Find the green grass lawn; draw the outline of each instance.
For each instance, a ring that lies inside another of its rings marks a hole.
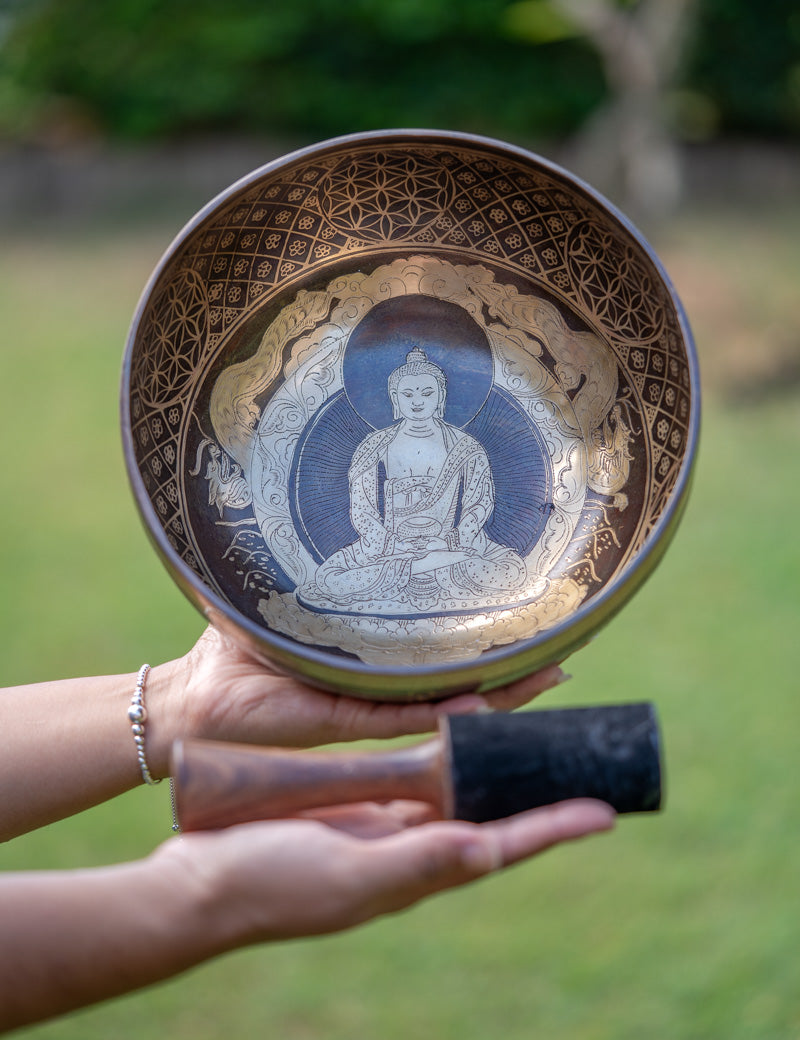
[[[655,700],[662,721],[668,778],[667,811],[656,817],[623,819],[613,834],[559,849],[497,877],[343,936],[241,952],[151,990],[24,1032],[37,1040],[131,1040],[268,1036],[289,1040],[490,1040],[528,1040],[796,1040],[800,1037],[798,727],[800,541],[795,534],[800,507],[800,389],[780,385],[748,403],[735,390],[756,377],[769,387],[772,368],[800,350],[797,272],[800,268],[800,215],[795,211],[744,220],[719,212],[677,221],[659,246],[695,324],[707,390],[701,451],[692,500],[675,542],[654,577],[594,643],[568,662],[574,679],[546,699],[552,705],[643,699]],[[0,685],[105,671],[126,671],[182,653],[202,630],[201,618],[176,590],[146,540],[128,492],[118,437],[117,390],[125,333],[139,292],[173,229],[7,241],[0,255],[0,408],[5,480],[1,527]],[[143,790],[0,848],[0,869],[71,867],[145,855],[169,833],[166,791]]]

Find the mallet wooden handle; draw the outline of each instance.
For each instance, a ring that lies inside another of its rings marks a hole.
[[[382,802],[400,798],[426,802],[445,813],[447,798],[445,773],[442,762],[442,741],[435,739],[417,745],[379,752],[312,752],[269,749],[201,740],[179,740],[173,747],[172,764],[178,820],[184,831],[215,829],[251,820],[287,817],[308,809],[368,800]]]

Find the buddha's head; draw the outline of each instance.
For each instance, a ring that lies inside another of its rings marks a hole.
[[[393,411],[393,418],[426,419],[432,417],[442,418],[444,414],[447,382],[445,374],[441,368],[428,360],[427,355],[416,345],[406,356],[406,363],[393,370],[388,379],[388,389]]]

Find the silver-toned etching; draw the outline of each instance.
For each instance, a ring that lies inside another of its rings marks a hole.
[[[210,414],[217,440],[203,438],[191,474],[198,476],[205,452],[209,503],[219,511],[219,525],[251,522],[223,520],[223,509],[251,509],[266,552],[286,580],[245,582],[259,597],[257,611],[269,627],[311,644],[336,647],[369,662],[414,663],[472,658],[486,649],[551,626],[577,608],[588,587],[553,568],[576,531],[588,489],[614,497],[613,507],[623,508],[629,454],[614,355],[593,332],[571,330],[553,303],[502,284],[482,265],[458,266],[436,257],[417,256],[334,279],[324,290],[299,293],[270,324],[251,359],[223,369],[212,388]],[[234,542],[227,551],[228,559],[241,556]]]
[[[516,552],[489,539],[484,528],[494,509],[494,487],[488,456],[476,439],[444,421],[447,377],[417,346],[408,353],[405,363],[389,374],[388,391],[397,423],[368,435],[357,448],[349,471],[350,517],[359,537],[324,561],[317,569],[313,582],[297,590],[300,602],[316,608],[382,615],[423,614],[507,605],[509,596],[527,584],[526,564]]]
[[[196,453],[196,466],[189,471],[191,476],[196,476],[200,473],[204,456],[207,448],[208,456],[204,477],[208,485],[208,504],[217,508],[221,521],[225,508],[236,509],[244,509],[253,502],[249,484],[243,474],[242,467],[230,459],[211,438],[205,438],[200,444]]]

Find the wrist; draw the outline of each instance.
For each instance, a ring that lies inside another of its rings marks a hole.
[[[187,735],[187,716],[184,680],[186,668],[182,658],[151,667],[146,679],[144,689],[144,701],[147,712],[145,727],[146,739],[145,743],[147,762],[150,772],[155,779],[162,779],[169,774],[170,755],[173,742],[180,737]]]
[[[134,918],[128,928],[133,939],[141,943],[146,959],[156,978],[166,977],[181,972],[230,948],[221,929],[217,929],[214,909],[213,885],[206,883],[202,873],[191,869],[191,864],[175,853],[182,839],[172,838],[145,859],[111,868],[124,876],[126,888],[138,894]]]
[[[234,878],[228,877],[231,866],[225,853],[225,831],[195,833],[171,839],[163,844],[142,864],[166,893],[176,893],[176,899],[169,910],[175,929],[197,951],[197,962],[252,943],[258,937],[253,934],[253,920],[257,916],[256,907],[237,897],[238,887]]]

